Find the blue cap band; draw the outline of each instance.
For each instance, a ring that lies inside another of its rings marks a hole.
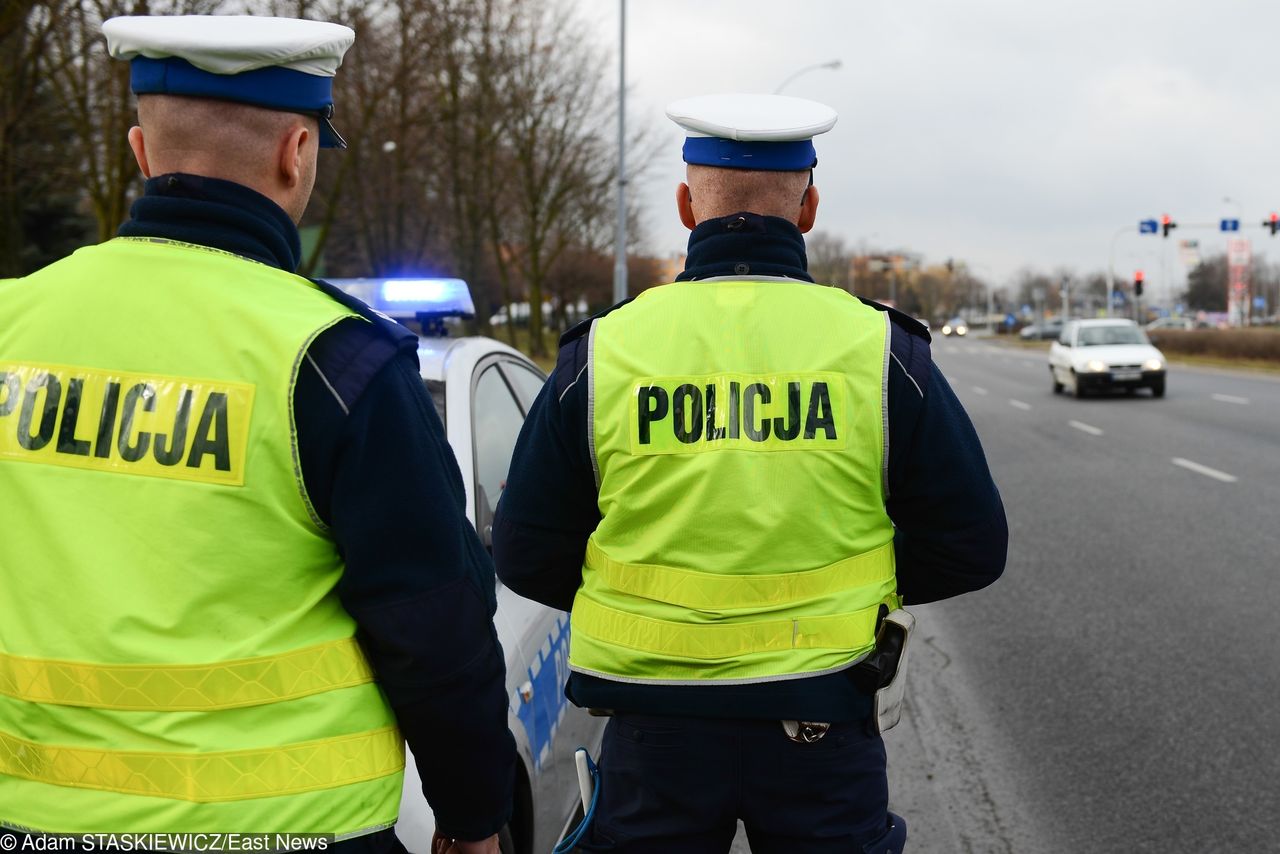
[[[326,120],[332,111],[332,78],[275,66],[256,69],[232,75],[217,74],[204,71],[177,57],[159,59],[137,56],[131,62],[131,87],[135,94],[164,94],[211,98],[238,102],[276,110],[317,115],[320,120],[321,147],[338,147],[341,140]]]
[[[774,171],[800,171],[810,169],[816,164],[816,152],[811,140],[776,142],[751,141],[747,142],[711,137],[687,137],[683,149],[683,158],[686,163],[728,168]]]

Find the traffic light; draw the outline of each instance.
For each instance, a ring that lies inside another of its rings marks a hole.
[[[1161,219],[1162,236],[1167,238],[1171,230],[1177,227],[1177,223],[1173,221],[1169,214],[1164,214]]]
[[[1262,223],[1265,228],[1269,228],[1272,236],[1276,235],[1278,229],[1280,229],[1280,215],[1275,212],[1272,212],[1269,218]]]
[[[1144,274],[1142,270],[1137,270],[1134,275],[1134,297],[1141,297],[1143,293],[1144,281]]]

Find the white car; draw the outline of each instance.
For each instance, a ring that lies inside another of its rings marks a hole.
[[[1189,331],[1197,329],[1196,321],[1191,318],[1183,317],[1162,317],[1145,325],[1147,331],[1176,330]]]
[[[1094,391],[1121,388],[1132,394],[1139,388],[1149,388],[1155,397],[1164,397],[1166,384],[1166,361],[1162,353],[1151,344],[1146,335],[1132,320],[1116,319],[1085,319],[1067,322],[1060,336],[1050,347],[1049,366],[1054,394],[1069,386],[1078,399]]]
[[[491,544],[492,515],[505,484],[511,457],[523,420],[545,380],[543,372],[523,354],[500,342],[486,337],[448,337],[450,318],[475,314],[468,288],[460,279],[328,279],[330,283],[400,321],[420,328],[419,349],[420,373],[442,419],[465,484],[468,515],[487,547]],[[604,721],[568,704],[563,692],[568,675],[569,616],[518,596],[498,582],[495,626],[506,656],[509,725],[519,750],[514,815],[500,838],[502,854],[548,853],[579,817],[581,806],[573,753],[581,745],[597,757]],[[429,852],[435,819],[424,798],[414,758],[408,756],[397,835],[411,852]]]

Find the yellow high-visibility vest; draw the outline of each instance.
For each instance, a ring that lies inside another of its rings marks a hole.
[[[662,285],[594,322],[589,335],[589,414],[602,520],[590,539],[572,614],[571,668],[606,679],[667,684],[735,684],[811,676],[847,668],[871,651],[880,607],[897,607],[892,524],[886,513],[888,317],[837,289],[789,281],[711,281]]]
[[[24,279],[0,281],[0,743],[0,824],[47,832],[298,832],[358,835],[395,824],[405,756],[394,716],[354,638],[355,625],[334,594],[344,564],[306,496],[298,461],[291,399],[299,367],[314,336],[351,313],[302,277],[216,250],[161,240],[121,238],[76,253]]]

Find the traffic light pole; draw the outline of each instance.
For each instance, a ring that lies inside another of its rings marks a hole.
[[[1136,226],[1123,226],[1113,234],[1110,245],[1109,261],[1107,271],[1107,318],[1113,317],[1113,303],[1115,287],[1115,258],[1117,241],[1123,234],[1140,231]],[[1162,238],[1167,240],[1168,232],[1175,228],[1198,230],[1204,229],[1217,231],[1221,230],[1220,224],[1210,223],[1175,223],[1161,219]],[[1166,246],[1162,245],[1160,251],[1161,273],[1161,286],[1167,296],[1170,289],[1167,274]],[[1261,227],[1265,230],[1270,228],[1273,236],[1280,230],[1280,216],[1275,220],[1262,220]],[[1236,233],[1243,232],[1245,228],[1242,222]],[[1132,308],[1137,321],[1137,305]],[[1151,219],[1152,228],[1156,228],[1156,221]],[[1146,233],[1156,233],[1154,230]]]
[[[1125,226],[1116,231],[1112,238],[1110,246],[1109,262],[1107,270],[1107,294],[1106,317],[1110,319],[1113,315],[1114,283],[1114,272],[1116,245],[1119,238],[1126,233],[1137,232],[1137,226]]]

